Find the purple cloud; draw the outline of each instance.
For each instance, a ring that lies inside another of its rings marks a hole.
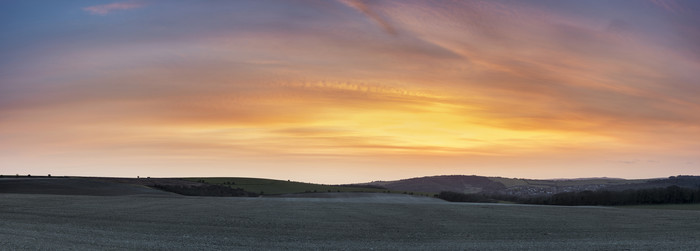
[[[140,8],[145,5],[141,3],[127,2],[117,2],[103,5],[99,5],[91,6],[83,8],[84,11],[88,12],[93,15],[105,15],[118,10],[126,10]]]

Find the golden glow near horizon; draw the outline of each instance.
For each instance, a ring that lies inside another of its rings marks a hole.
[[[557,3],[481,1],[358,1],[316,2],[255,2],[195,3],[160,1],[146,2],[106,2],[85,7],[75,3],[58,3],[50,7],[17,1],[3,4],[14,11],[6,30],[9,35],[0,45],[0,173],[131,176],[253,176],[328,183],[341,183],[445,174],[489,175],[538,178],[603,176],[635,178],[700,173],[700,123],[699,46],[698,4],[673,0],[625,3],[562,1]],[[36,18],[55,26],[33,24],[23,13],[36,12]]]

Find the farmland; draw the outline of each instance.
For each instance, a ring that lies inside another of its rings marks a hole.
[[[642,205],[638,205],[620,206],[620,208],[627,208],[648,209],[655,209],[676,210],[695,210],[700,211],[700,204],[695,203],[697,204],[662,204]]]
[[[235,198],[170,196],[151,194],[112,196],[25,194],[9,194],[0,194],[0,246],[9,249],[254,249],[482,249],[692,249],[700,245],[700,211],[596,207],[574,207],[486,204],[450,203],[430,198],[396,194],[328,193],[336,195],[326,198]]]

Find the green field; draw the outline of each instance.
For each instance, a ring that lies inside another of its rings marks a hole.
[[[398,194],[324,193],[340,198],[232,197],[157,196],[151,195],[105,196],[22,194],[0,194],[0,249],[7,250],[662,250],[696,250],[700,244],[700,211],[693,211],[599,207],[575,207],[463,203],[449,203],[436,199]]]
[[[647,209],[653,209],[674,210],[700,210],[700,204],[660,204],[656,205],[638,205],[622,206],[619,208],[628,208]]]
[[[351,187],[332,185],[322,185],[318,184],[268,179],[231,177],[233,178],[185,178],[185,180],[199,182],[204,181],[204,183],[211,184],[228,186],[232,188],[240,188],[247,191],[268,195],[282,194],[299,193],[328,192],[378,192],[401,193],[403,192],[393,191],[385,189],[355,187]]]

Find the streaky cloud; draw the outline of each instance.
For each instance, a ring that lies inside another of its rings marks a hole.
[[[136,2],[116,2],[114,3],[99,5],[91,6],[83,8],[83,10],[93,15],[106,15],[112,12],[122,10],[127,10],[132,9],[141,8],[145,6],[145,4]]]
[[[393,35],[397,35],[397,32],[393,26],[384,18],[374,11],[366,1],[360,0],[340,0],[340,2],[349,6],[362,13],[371,19],[375,22],[387,33]]]
[[[666,10],[673,13],[678,13],[683,11],[683,10],[682,6],[675,1],[673,0],[650,0],[650,2],[657,6]]]

